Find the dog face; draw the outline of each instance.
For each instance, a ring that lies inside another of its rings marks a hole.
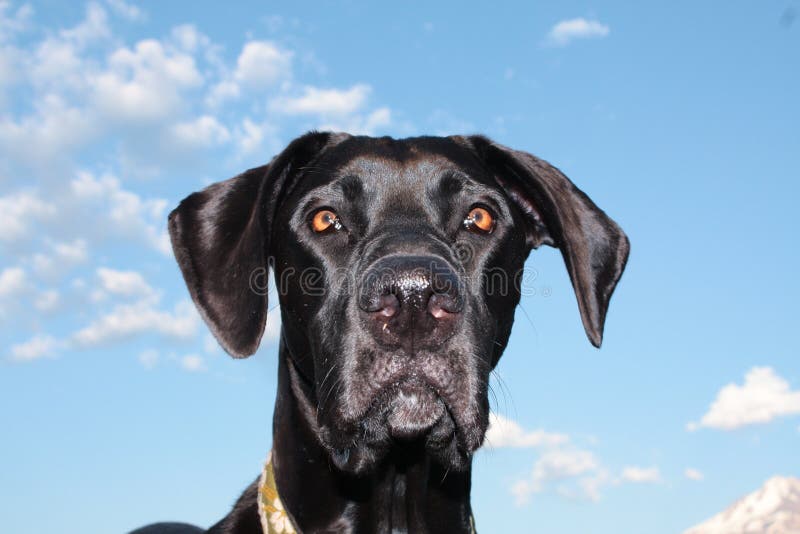
[[[269,164],[189,196],[170,216],[170,231],[176,255],[195,303],[223,347],[234,356],[247,356],[257,349],[268,311],[263,282],[268,264],[273,267],[282,311],[282,346],[289,359],[293,391],[305,400],[317,438],[340,469],[358,474],[370,471],[396,443],[418,442],[445,467],[463,469],[482,440],[488,424],[488,379],[507,342],[519,297],[523,264],[531,249],[543,244],[560,247],[575,289],[589,340],[599,347],[607,304],[627,260],[628,242],[622,230],[556,169],[530,155],[501,147],[482,137],[418,138],[401,140],[312,133],[298,139]]]

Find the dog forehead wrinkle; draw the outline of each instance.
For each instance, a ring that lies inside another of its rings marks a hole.
[[[456,162],[440,154],[426,151],[416,151],[415,155],[397,159],[384,155],[356,156],[340,170],[340,174],[359,175],[366,190],[365,196],[372,199],[369,218],[373,223],[379,221],[414,221],[440,228],[450,210],[450,200],[456,201],[461,197],[491,197],[498,205],[503,200],[494,190],[468,175]]]
[[[345,199],[349,201],[354,201],[363,196],[364,190],[361,178],[352,174],[347,174],[337,181],[337,185]]]
[[[449,171],[444,173],[438,184],[438,193],[442,196],[449,197],[461,192],[463,185],[463,177],[453,171]]]

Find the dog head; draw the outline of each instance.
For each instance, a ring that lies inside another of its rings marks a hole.
[[[482,137],[415,138],[399,140],[313,132],[294,141],[272,162],[188,196],[170,215],[169,228],[175,254],[195,304],[221,345],[236,358],[255,353],[265,326],[268,307],[264,283],[268,266],[273,268],[282,312],[282,347],[288,356],[294,391],[308,407],[316,435],[339,469],[360,474],[374,467],[395,444],[415,441],[448,468],[463,469],[483,439],[488,423],[488,379],[508,340],[520,291],[520,275],[530,250],[544,244],[560,248],[576,294],[583,325],[592,344],[600,346],[607,306],[627,260],[629,245],[623,231],[557,169],[529,154],[509,149]]]

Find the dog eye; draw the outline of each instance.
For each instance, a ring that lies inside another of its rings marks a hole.
[[[471,209],[463,222],[465,228],[474,232],[488,234],[494,229],[495,223],[495,219],[489,210],[483,207],[477,206]]]
[[[313,217],[311,218],[310,225],[314,232],[319,233],[325,232],[331,230],[342,230],[342,225],[336,213],[329,209],[323,208],[314,213]]]

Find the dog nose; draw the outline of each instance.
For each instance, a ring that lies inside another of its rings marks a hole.
[[[421,348],[435,348],[451,336],[461,319],[463,304],[458,276],[445,260],[434,256],[392,256],[376,261],[364,274],[359,297],[359,306],[368,329],[377,340],[385,344],[401,346],[411,351]]]

